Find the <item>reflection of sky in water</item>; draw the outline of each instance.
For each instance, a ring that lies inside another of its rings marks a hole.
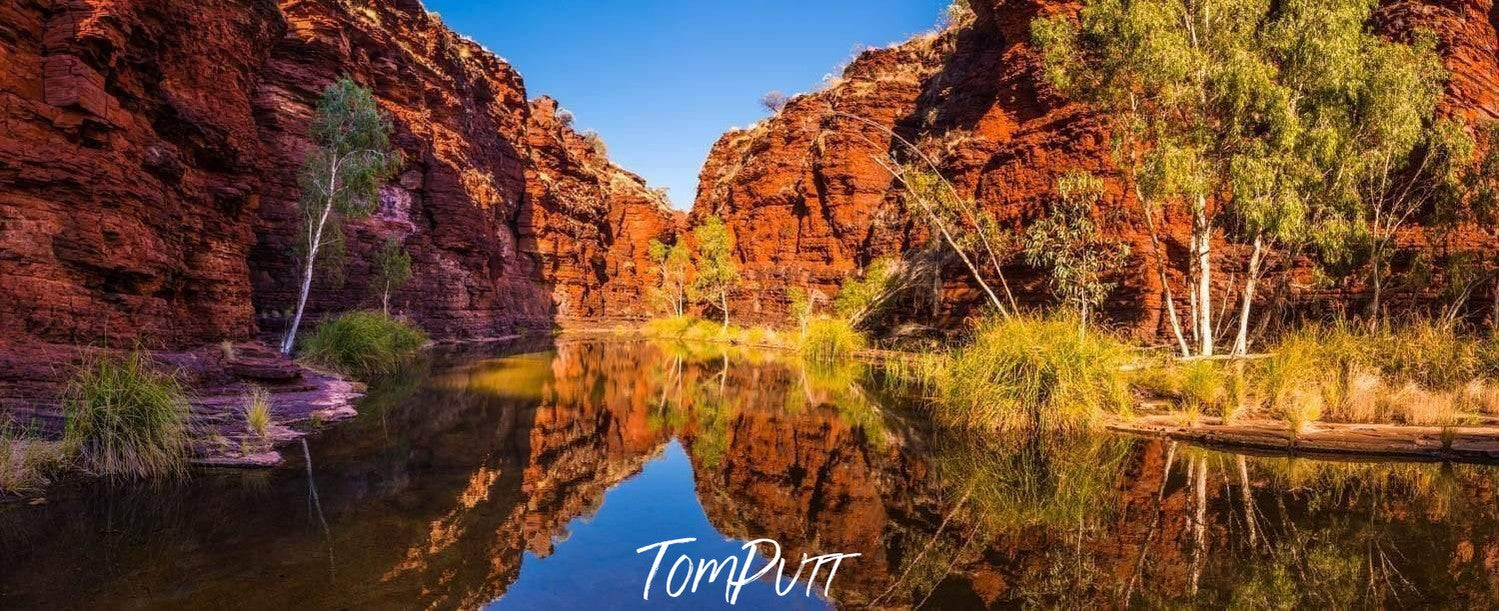
[[[797,585],[784,597],[777,597],[773,580],[760,579],[744,586],[734,607],[724,601],[726,573],[710,584],[705,575],[696,594],[689,589],[675,599],[667,596],[664,584],[672,565],[682,553],[696,561],[702,559],[744,558],[743,542],[724,538],[710,523],[696,495],[692,466],[680,443],[673,440],[662,455],[648,462],[640,473],[609,490],[595,515],[574,518],[566,528],[567,540],[559,542],[553,554],[543,559],[527,551],[518,578],[502,599],[490,604],[491,609],[577,608],[601,604],[610,609],[706,608],[781,609],[829,608],[820,598],[827,567],[821,572],[812,597],[806,597],[806,583]],[[657,542],[690,537],[698,539],[694,542],[670,546],[651,585],[650,601],[641,599],[645,581],[658,550],[654,548],[638,554],[634,550]],[[858,557],[844,561],[839,573],[858,570]],[[787,561],[787,580],[795,570],[795,562]],[[836,598],[839,582],[835,577],[831,592]],[[821,554],[852,550],[818,550]],[[757,572],[762,564],[756,563],[750,572]]]

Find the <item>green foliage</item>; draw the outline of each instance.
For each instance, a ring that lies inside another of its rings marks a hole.
[[[410,255],[404,250],[400,241],[394,238],[389,238],[377,254],[374,269],[373,288],[379,292],[382,302],[382,312],[389,314],[389,296],[407,283],[412,275]]]
[[[1181,405],[1189,410],[1200,411],[1220,411],[1230,401],[1227,384],[1228,377],[1219,363],[1206,360],[1188,362],[1182,368],[1180,373]]]
[[[1192,270],[1205,288],[1212,270],[1210,251],[1201,247],[1213,234],[1214,219],[1230,220],[1233,237],[1270,246],[1310,243],[1338,254],[1362,234],[1389,235],[1391,222],[1409,216],[1389,206],[1399,195],[1395,180],[1429,132],[1445,74],[1429,36],[1408,45],[1383,39],[1368,24],[1376,4],[1367,0],[1299,0],[1274,4],[1263,0],[1091,0],[1074,20],[1064,12],[1033,22],[1032,37],[1042,50],[1046,80],[1069,96],[1089,101],[1114,120],[1115,154],[1148,212],[1171,205],[1192,216],[1192,257],[1207,263]],[[1194,329],[1209,336],[1214,328],[1209,308],[1198,310]]]
[[[734,239],[722,219],[715,215],[709,217],[693,231],[697,243],[696,274],[693,287],[701,296],[722,312],[724,327],[728,326],[729,319],[728,304],[728,292],[736,285],[740,276],[734,256]]]
[[[76,455],[81,469],[97,475],[125,479],[180,475],[185,473],[187,464],[189,405],[183,389],[175,376],[154,369],[145,355],[138,351],[124,356],[102,356],[86,362],[73,373],[61,397],[65,422],[64,446]]]
[[[403,164],[399,152],[392,149],[389,140],[390,128],[371,92],[346,77],[327,86],[319,100],[310,130],[314,146],[304,161],[300,175],[301,196],[299,206],[302,214],[299,246],[303,270],[297,308],[280,347],[283,353],[290,354],[303,315],[314,272],[320,266],[332,262],[336,265],[343,260],[343,224],[345,220],[368,216],[376,209],[378,189]]]
[[[1095,175],[1074,170],[1062,176],[1057,183],[1058,196],[1052,203],[1049,215],[1027,228],[1024,239],[1025,259],[1032,265],[1050,269],[1048,284],[1053,295],[1061,302],[1078,310],[1084,322],[1088,320],[1090,312],[1103,302],[1116,283],[1106,279],[1122,270],[1130,252],[1127,246],[1108,239],[1099,229],[1093,219],[1094,210],[1103,195],[1104,185]]]
[[[789,314],[800,330],[805,332],[812,319],[815,310],[815,306],[808,291],[804,288],[797,286],[788,286],[787,293]]]
[[[423,331],[410,324],[377,312],[361,312],[348,313],[322,323],[303,344],[302,357],[307,361],[365,380],[391,373],[418,354],[429,338]]]
[[[1062,315],[1044,318],[1021,315],[982,321],[971,344],[956,350],[934,386],[939,402],[936,419],[947,426],[981,430],[1021,430],[1078,431],[1098,426],[1104,413],[1127,410],[1129,398],[1121,369],[1129,357],[1129,348],[1117,340],[1087,327],[1074,317]]]
[[[669,246],[654,238],[648,245],[648,254],[651,260],[658,268],[659,282],[655,290],[655,299],[662,303],[670,315],[681,316],[685,314],[687,304],[690,298],[688,278],[692,271],[691,253],[681,241]]]
[[[378,205],[377,190],[401,165],[402,159],[389,143],[390,124],[381,112],[371,91],[345,77],[327,86],[318,102],[310,132],[314,145],[304,162],[300,176],[302,196],[300,200],[304,223],[304,248],[311,250],[322,214],[330,214],[333,222],[327,225],[324,231],[341,232],[341,219],[361,218],[373,212]]]
[[[798,344],[798,351],[804,358],[817,363],[835,363],[849,360],[866,347],[868,341],[852,324],[843,319],[822,317],[812,320],[801,335]]]
[[[837,315],[849,321],[852,325],[857,326],[872,314],[880,310],[886,301],[892,297],[897,285],[897,275],[900,266],[897,260],[889,258],[882,258],[876,260],[866,267],[862,275],[848,278],[841,287],[833,305]]]
[[[653,337],[672,339],[678,339],[684,336],[688,329],[692,327],[696,321],[693,317],[685,315],[679,315],[670,317],[653,319],[645,323],[641,330],[643,334]]]

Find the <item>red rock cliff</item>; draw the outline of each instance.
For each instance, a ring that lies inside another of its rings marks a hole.
[[[488,336],[550,325],[556,315],[631,314],[639,301],[638,267],[645,249],[631,241],[673,232],[676,222],[639,180],[582,149],[545,109],[534,118],[521,77],[503,60],[449,30],[415,0],[377,0],[353,4],[331,0],[17,0],[0,7],[0,289],[0,341],[86,342],[177,347],[277,330],[294,303],[297,170],[308,146],[306,125],[322,87],[344,74],[371,88],[393,121],[395,143],[408,160],[396,180],[382,189],[380,212],[347,231],[348,255],[341,282],[320,278],[309,303],[312,315],[376,304],[368,289],[367,255],[393,236],[413,255],[413,281],[393,299],[394,306],[440,337]],[[583,174],[607,178],[600,188],[584,188]],[[560,186],[537,181],[555,175]]]
[[[902,253],[926,242],[924,226],[903,212],[898,191],[887,171],[876,162],[899,147],[880,127],[904,136],[937,160],[945,176],[1004,225],[1018,229],[1041,213],[1058,176],[1071,169],[1087,169],[1111,181],[1104,207],[1128,210],[1136,204],[1125,196],[1109,158],[1108,139],[1102,119],[1085,107],[1063,100],[1044,84],[1028,28],[1035,17],[1076,6],[1048,0],[973,0],[977,20],[969,26],[920,36],[895,47],[867,50],[823,90],[793,98],[783,110],[759,125],[725,134],[713,148],[703,168],[692,221],[720,214],[735,233],[745,278],[730,306],[736,315],[750,319],[782,316],[787,285],[805,285],[827,295],[835,295],[843,279],[878,257]],[[1442,37],[1441,52],[1453,73],[1444,110],[1461,116],[1499,116],[1499,65],[1491,1],[1392,2],[1379,11],[1380,27],[1398,36],[1426,27]],[[1124,220],[1107,227],[1135,253],[1125,276],[1105,307],[1113,322],[1145,335],[1163,332],[1161,287],[1144,258],[1151,251],[1146,232],[1139,222]],[[950,326],[982,298],[955,262],[943,273],[944,303],[936,320]],[[1043,272],[1016,263],[1004,270],[1023,308],[1047,302]],[[1217,274],[1222,289],[1247,256],[1233,246],[1217,246],[1226,273]],[[1171,231],[1182,239],[1165,244],[1170,257],[1186,260],[1186,231]],[[1187,219],[1166,219],[1182,227]],[[879,127],[846,116],[861,116]]]
[[[528,141],[531,157],[526,176],[527,192],[520,227],[523,251],[539,255],[543,275],[550,279],[558,318],[590,318],[650,315],[653,311],[644,289],[653,282],[647,247],[652,239],[670,240],[686,215],[671,210],[664,195],[647,187],[645,180],[609,162],[601,142],[581,135],[572,130],[570,118],[552,98],[542,97],[532,103]]]

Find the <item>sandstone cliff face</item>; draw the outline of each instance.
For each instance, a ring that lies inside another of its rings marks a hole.
[[[648,251],[650,240],[670,241],[686,215],[671,210],[665,196],[647,187],[643,179],[610,163],[600,142],[576,133],[554,99],[542,97],[532,103],[527,145],[532,153],[526,175],[527,197],[522,208],[520,231],[523,251],[539,255],[542,275],[550,280],[558,318],[592,318],[651,315],[652,311],[646,289],[653,281]]]
[[[389,239],[399,239],[413,258],[413,280],[392,299],[394,307],[439,337],[483,337],[551,325],[556,315],[596,316],[639,312],[638,270],[649,238],[673,232],[676,222],[639,180],[579,146],[580,137],[556,123],[554,102],[539,103],[535,119],[521,77],[503,60],[449,30],[416,0],[347,3],[336,0],[19,0],[0,7],[0,121],[6,136],[0,140],[0,341],[86,342],[176,348],[280,329],[295,301],[298,170],[308,146],[306,125],[322,88],[344,74],[371,88],[394,125],[393,143],[407,159],[397,178],[381,190],[379,213],[348,228],[344,273],[320,278],[309,302],[310,316],[379,304],[368,287],[368,255]]]
[[[723,217],[736,235],[746,281],[730,304],[738,317],[768,319],[784,315],[786,286],[800,285],[832,297],[845,277],[880,257],[900,254],[928,242],[923,222],[902,210],[899,189],[879,162],[902,149],[884,130],[893,130],[930,156],[963,195],[972,197],[1003,226],[1018,230],[1042,213],[1060,174],[1076,168],[1095,172],[1108,182],[1103,209],[1126,212],[1105,228],[1134,252],[1126,273],[1104,307],[1112,323],[1146,337],[1164,332],[1162,288],[1146,258],[1152,252],[1146,231],[1110,160],[1105,121],[1087,108],[1061,98],[1042,81],[1038,54],[1030,43],[1030,22],[1039,16],[1076,8],[1076,4],[1043,0],[973,0],[977,20],[968,27],[920,36],[895,47],[865,51],[826,89],[794,98],[781,112],[754,127],[725,134],[713,148],[703,168],[692,219],[695,224],[713,213]],[[1470,118],[1499,116],[1499,62],[1491,1],[1393,2],[1380,9],[1380,27],[1398,37],[1425,27],[1440,34],[1444,59],[1453,74],[1443,111]],[[929,322],[951,328],[982,299],[957,262],[949,262],[940,284],[941,307],[920,300],[908,306],[916,312],[937,308]],[[1021,307],[1047,304],[1044,272],[1015,262],[1004,269]],[[1241,272],[1248,253],[1230,244],[1215,247],[1224,273],[1217,274],[1220,295],[1232,290],[1227,278]],[[1166,252],[1175,262],[1187,259],[1187,218],[1167,218]],[[1168,281],[1179,287],[1185,281],[1174,268]],[[1331,295],[1346,302],[1360,295]],[[1305,268],[1291,261],[1293,274]]]
[[[271,1],[133,2],[17,0],[0,6],[0,261],[0,340],[29,339],[68,342],[127,343],[134,338],[176,345],[249,335],[253,328],[246,253],[253,242],[262,154],[251,99],[260,65],[285,26]]]

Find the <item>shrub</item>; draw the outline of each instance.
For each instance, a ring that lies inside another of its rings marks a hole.
[[[788,96],[779,91],[772,91],[762,96],[761,103],[764,108],[773,114],[780,113],[784,108],[789,100]]]
[[[64,447],[78,455],[80,465],[85,471],[114,478],[142,478],[183,474],[186,469],[189,405],[181,386],[174,376],[152,369],[143,353],[135,352],[125,356],[106,356],[85,363],[74,373],[63,394],[63,410],[66,421]]]
[[[679,315],[670,317],[653,319],[644,324],[641,329],[642,333],[648,336],[673,339],[680,338],[692,327],[695,319],[686,315]]]
[[[805,358],[811,361],[821,363],[831,363],[849,359],[866,347],[867,342],[864,336],[844,319],[824,318],[815,319],[808,324],[806,331],[802,333],[798,346],[798,352]]]
[[[321,324],[313,334],[305,340],[302,355],[308,362],[331,368],[345,374],[365,379],[391,373],[415,356],[429,339],[424,332],[412,325],[378,312],[361,311],[348,313]]]
[[[780,334],[776,331],[768,327],[758,326],[744,331],[741,337],[743,343],[752,346],[782,346]]]
[[[709,341],[723,339],[727,334],[727,330],[722,325],[699,319],[694,319],[688,327],[684,329],[680,337],[683,339],[697,341]]]
[[[938,422],[962,428],[1010,430],[1033,428],[1058,431],[1069,431],[1094,427],[1106,411],[1120,411],[1128,407],[1128,394],[1121,369],[1130,355],[1127,347],[1118,340],[1082,325],[1073,315],[1061,315],[1045,318],[1020,315],[982,321],[971,344],[956,351],[935,388],[942,408],[937,413]]]
[[[901,265],[897,260],[884,258],[873,261],[860,276],[848,278],[841,287],[833,305],[837,314],[857,325],[867,317],[879,310],[884,302],[892,296],[898,284],[897,279]]]

